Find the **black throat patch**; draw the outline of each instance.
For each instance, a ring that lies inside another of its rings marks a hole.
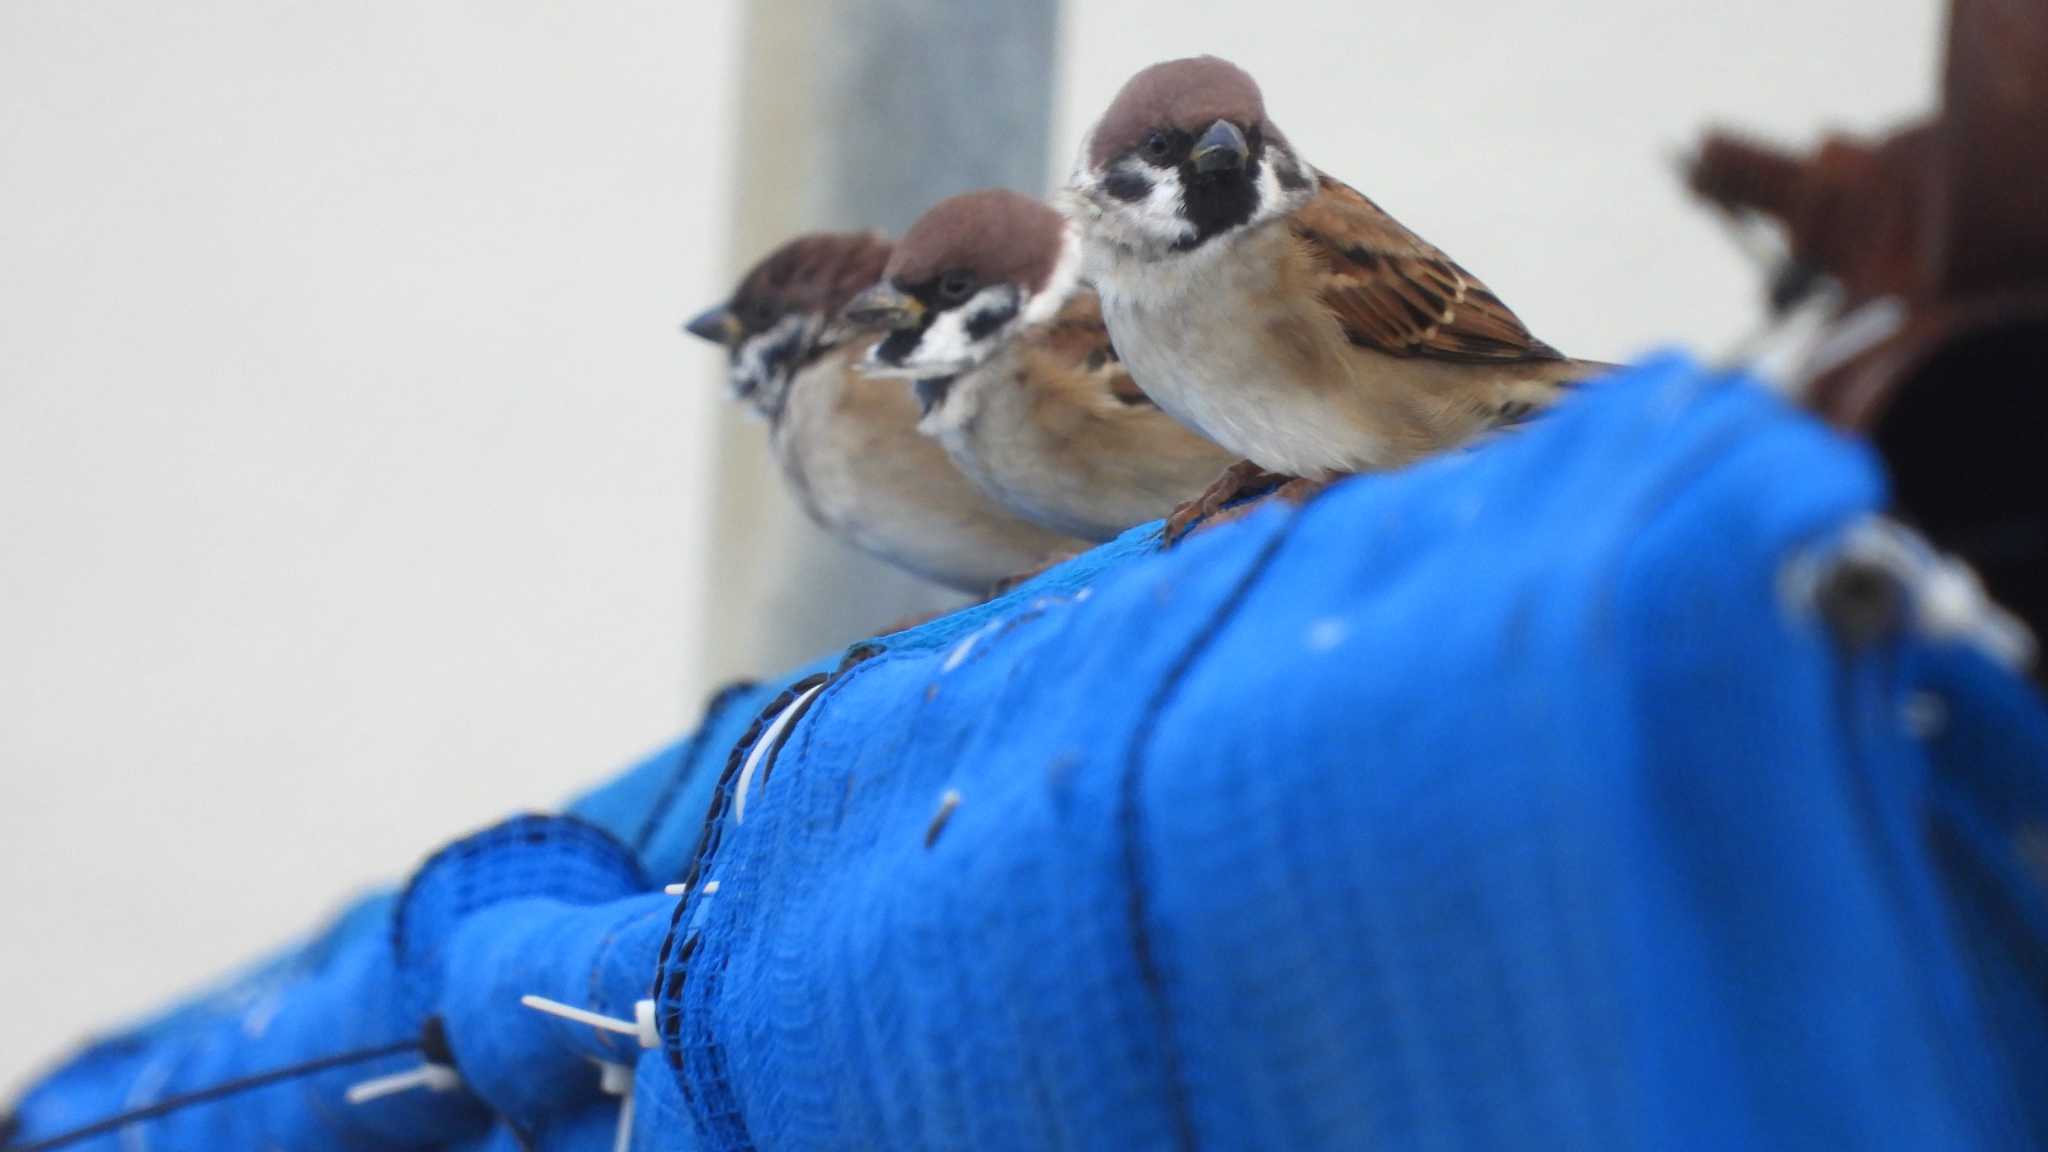
[[[916,379],[912,385],[914,394],[920,405],[920,417],[926,416],[943,405],[951,389],[957,378],[952,376],[924,378]]]
[[[1197,248],[1214,237],[1249,222],[1258,206],[1257,182],[1262,161],[1254,155],[1241,169],[1210,175],[1197,173],[1191,163],[1181,166],[1182,215],[1195,229],[1194,234],[1175,243],[1175,250],[1186,251]]]
[[[926,328],[922,327],[894,330],[874,347],[872,354],[879,362],[893,366],[900,366],[916,348],[922,339]]]

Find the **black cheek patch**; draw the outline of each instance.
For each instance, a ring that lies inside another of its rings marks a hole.
[[[795,364],[803,345],[802,331],[793,331],[770,342],[762,348],[759,359],[766,376],[771,379],[779,377]]]
[[[965,332],[969,339],[975,341],[983,340],[1014,318],[1018,312],[1017,303],[1012,299],[969,316],[965,325]]]
[[[920,343],[923,333],[923,329],[903,329],[893,331],[874,348],[873,355],[880,362],[891,365],[901,365]]]
[[[1284,189],[1291,192],[1298,192],[1309,188],[1309,180],[1296,164],[1289,159],[1283,159],[1274,161],[1274,169],[1279,185]]]
[[[1122,169],[1111,171],[1103,180],[1104,191],[1113,198],[1126,203],[1141,201],[1149,196],[1153,187],[1152,181],[1142,174]]]

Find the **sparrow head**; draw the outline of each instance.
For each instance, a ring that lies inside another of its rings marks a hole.
[[[888,334],[872,347],[861,367],[868,374],[931,381],[964,373],[988,361],[1025,326],[1054,316],[1078,281],[1079,253],[1060,214],[1038,200],[1010,191],[993,189],[962,194],[940,202],[914,223],[896,246],[881,280],[853,300],[844,313],[849,322],[886,329]],[[928,405],[944,391],[929,383],[918,392]]]
[[[1129,80],[1085,139],[1062,203],[1089,238],[1149,258],[1197,249],[1215,239],[1289,213],[1313,196],[1315,175],[1266,116],[1261,92],[1249,73],[1212,55],[1163,62],[1145,69]]]
[[[728,300],[705,311],[683,325],[686,332],[725,347],[729,357],[729,385],[734,396],[771,420],[780,412],[788,387],[797,371],[833,346],[835,333],[827,331],[831,320],[859,290],[874,282],[888,262],[892,246],[873,233],[812,233],[784,243],[748,271]]]

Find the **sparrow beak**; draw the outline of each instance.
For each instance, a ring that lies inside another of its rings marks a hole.
[[[723,305],[708,309],[684,324],[683,329],[686,333],[719,345],[729,347],[737,343],[743,334],[740,321]]]
[[[1196,143],[1192,152],[1192,160],[1197,173],[1207,175],[1243,169],[1250,151],[1245,135],[1228,120],[1216,120]]]
[[[872,285],[849,302],[842,314],[847,321],[855,325],[899,331],[917,328],[923,321],[926,305],[884,281]]]

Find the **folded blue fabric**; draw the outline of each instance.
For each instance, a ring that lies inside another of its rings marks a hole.
[[[363,927],[265,970],[294,1058],[432,1020],[462,1088],[344,1106],[337,1088],[417,1056],[236,1097],[84,1147],[607,1149],[625,1116],[639,1152],[704,1148],[2030,1148],[2048,1143],[2048,903],[2025,853],[2048,842],[2048,716],[2031,688],[1956,633],[1921,626],[1910,597],[1883,629],[1832,629],[1803,580],[1883,505],[1873,458],[1752,385],[1664,356],[1601,382],[1521,433],[1393,475],[1352,479],[1300,510],[1266,509],[1163,554],[1143,528],[990,603],[720,697],[700,731],[570,807],[579,819],[502,825],[443,853]],[[23,1100],[21,1140],[219,1078],[277,1066],[286,1050],[248,1039],[244,1007],[181,1011],[85,1055]],[[527,991],[595,1013],[605,1024],[570,1024],[517,1003]]]

